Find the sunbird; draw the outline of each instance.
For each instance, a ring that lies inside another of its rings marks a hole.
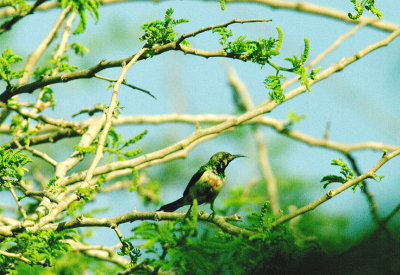
[[[221,190],[226,179],[225,170],[229,163],[236,158],[246,156],[238,154],[236,156],[226,152],[218,152],[212,156],[208,162],[204,165],[193,175],[186,188],[181,198],[171,203],[164,205],[159,209],[157,211],[173,212],[184,205],[191,205],[187,213],[189,213],[193,205],[193,200],[197,198],[198,205],[205,203],[209,203],[214,216],[215,213],[214,208],[214,201]]]

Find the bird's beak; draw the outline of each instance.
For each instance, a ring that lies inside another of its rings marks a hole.
[[[233,155],[234,158],[243,157],[247,157],[247,156],[239,154],[235,155]]]

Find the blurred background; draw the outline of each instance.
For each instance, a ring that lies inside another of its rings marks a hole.
[[[173,18],[189,18],[190,22],[176,27],[177,33],[188,33],[203,27],[223,23],[234,19],[273,19],[268,23],[257,23],[231,26],[235,36],[246,34],[247,38],[256,40],[260,37],[277,37],[275,26],[282,28],[284,37],[280,55],[274,62],[283,66],[289,64],[282,58],[303,53],[304,37],[308,37],[310,44],[309,62],[328,47],[341,35],[351,30],[355,25],[329,18],[288,10],[273,9],[265,5],[248,3],[227,3],[225,12],[221,10],[218,1],[161,1],[156,3],[148,1],[127,2],[102,6],[100,10],[100,20],[96,23],[89,17],[86,32],[71,38],[71,42],[78,41],[90,49],[83,58],[71,55],[70,62],[82,69],[91,67],[102,59],[110,60],[124,58],[137,52],[144,45],[138,38],[144,34],[139,26],[152,20],[162,19],[167,8],[174,8]],[[313,86],[311,90],[281,105],[267,115],[285,122],[290,111],[307,116],[292,128],[321,139],[328,124],[330,125],[330,140],[343,143],[356,143],[375,141],[393,145],[400,144],[400,50],[400,38],[385,47],[375,51],[341,71]],[[234,114],[236,110],[227,76],[227,67],[233,67],[246,86],[256,106],[270,97],[263,83],[265,77],[274,72],[267,66],[263,68],[255,64],[219,58],[207,59],[175,52],[169,52],[137,64],[128,72],[127,79],[129,83],[150,91],[156,96],[157,101],[145,94],[122,86],[118,98],[123,108],[120,115],[150,115],[176,113],[195,114]],[[244,126],[196,146],[187,157],[143,170],[151,183],[159,186],[160,202],[168,202],[179,198],[191,177],[214,153],[221,151],[244,154],[249,158],[233,161],[227,169],[228,182],[216,201],[216,212],[242,210],[225,208],[235,193],[256,182],[249,197],[253,203],[247,206],[254,210],[260,209],[267,196],[257,159],[257,146],[250,126]],[[300,207],[322,196],[327,190],[322,188],[321,178],[329,174],[338,174],[339,168],[329,165],[332,159],[345,158],[340,153],[326,149],[308,146],[279,134],[270,128],[261,126],[273,170],[277,179],[280,207],[286,214],[290,205]],[[316,236],[332,250],[349,247],[375,228],[365,196],[357,189],[356,193],[348,190],[305,215],[301,222],[304,234]],[[81,121],[87,116],[70,117],[84,107],[91,107],[96,103],[109,104],[111,90],[107,90],[108,83],[97,79],[86,79],[53,86],[57,103],[55,111],[46,110],[44,115]],[[10,47],[14,53],[25,58],[33,51],[49,31],[57,18],[59,10],[37,12],[0,37],[0,49]],[[185,138],[195,130],[195,125],[177,124],[129,125],[117,127],[127,139],[148,128],[149,134],[136,145],[142,148],[144,153],[150,153]],[[380,215],[386,216],[400,202],[400,158],[395,158],[381,168],[377,174],[386,176],[381,182],[370,181],[369,189],[374,194]],[[87,205],[87,210],[105,206],[107,211],[99,213],[98,217],[119,215],[135,209],[142,211],[154,211],[159,205],[142,202],[135,192],[120,191],[109,194],[100,194],[95,202]],[[369,45],[385,38],[389,33],[370,27],[365,27],[349,38],[319,64],[321,71],[344,57],[348,57]],[[54,146],[40,147],[58,161],[68,156],[79,139],[69,139],[57,143],[57,150]],[[369,170],[381,157],[382,151],[363,150],[353,154],[362,172]],[[219,49],[218,34],[204,33],[189,41],[193,47],[208,50]],[[396,1],[382,0],[376,4],[383,14],[383,20],[399,24],[399,9]],[[101,228],[90,240],[94,244],[100,240],[105,246],[117,243],[115,233]],[[353,12],[350,1],[314,1],[309,2],[347,12]],[[117,68],[104,71],[100,75],[116,79],[121,71]],[[50,178],[54,171],[34,160],[37,168]],[[399,214],[389,224],[393,231],[399,226]],[[0,200],[4,204],[15,203],[0,192]],[[23,95],[21,101],[32,99],[35,95]],[[90,163],[86,160],[77,169],[84,169]],[[132,228],[130,224],[120,227],[127,232]],[[6,143],[10,138],[1,136],[2,143]],[[208,205],[199,207],[209,212]],[[338,187],[334,182],[329,188]]]

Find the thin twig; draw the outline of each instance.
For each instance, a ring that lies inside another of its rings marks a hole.
[[[124,85],[133,89],[135,89],[143,92],[147,94],[155,99],[158,99],[149,91],[133,85],[126,82],[126,80],[125,80],[121,83]],[[117,82],[117,80],[98,75],[99,74],[95,74],[94,77],[111,82]]]
[[[391,219],[392,219],[395,214],[400,211],[400,202],[386,217],[382,219],[382,223],[385,224],[389,222],[390,220]]]
[[[184,40],[188,38],[193,37],[201,33],[205,32],[219,28],[223,28],[233,24],[255,23],[262,22],[269,22],[273,20],[271,19],[256,19],[242,20],[234,19],[230,21],[222,24],[205,27],[191,33],[186,34],[182,34],[178,40],[177,39],[176,43],[179,44]]]
[[[24,219],[25,221],[27,217],[25,209],[23,208],[16,194],[12,185],[10,183],[9,189],[10,187],[10,191],[13,197],[16,202],[18,207],[18,211],[20,212]]]

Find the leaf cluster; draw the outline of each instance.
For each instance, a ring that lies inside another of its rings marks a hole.
[[[196,216],[182,221],[159,223],[144,222],[132,230],[135,234],[134,238],[146,241],[142,245],[144,252],[153,254],[156,258],[145,260],[146,265],[165,272],[174,272],[188,274],[247,274],[252,271],[259,275],[263,272],[281,272],[292,264],[296,250],[291,232],[284,225],[271,229],[270,225],[276,218],[271,213],[268,201],[260,211],[251,214],[248,218],[249,222],[245,227],[258,232],[255,236],[249,239],[242,236],[235,236],[221,232],[215,234],[211,232],[209,228],[198,229]],[[195,208],[193,212],[195,216],[197,212]]]
[[[56,181],[61,177],[57,176],[56,176],[50,179],[48,184],[47,185],[46,190],[49,192],[54,194],[57,193],[59,188],[62,188],[56,185]]]
[[[270,90],[269,93],[270,97],[276,102],[283,102],[285,98],[282,87],[281,86],[281,79],[284,79],[284,77],[281,73],[276,75],[270,75],[265,78],[264,83],[266,88]]]
[[[221,10],[225,10],[225,0],[220,0],[220,4]]]
[[[12,117],[11,121],[10,126],[11,133],[12,131],[13,138],[21,140],[22,139],[25,144],[28,145],[30,144],[30,137],[38,134],[38,129],[35,127],[30,127],[29,120],[24,119],[20,114],[16,114]],[[14,104],[15,104],[15,102],[11,100],[7,103],[10,106]]]
[[[143,24],[141,28],[144,30],[144,36],[140,37],[140,41],[146,41],[146,46],[150,48],[154,45],[158,44],[159,45],[163,45],[172,42],[177,34],[173,29],[176,25],[188,22],[190,21],[187,19],[172,19],[172,15],[174,11],[171,7],[165,13],[164,21],[158,20],[152,21],[148,23]]]
[[[310,91],[309,79],[316,79],[316,75],[319,70],[319,68],[313,70],[308,74],[304,66],[309,54],[309,41],[305,36],[304,41],[304,50],[300,57],[295,56],[283,58],[287,61],[291,63],[291,67],[287,68],[276,65],[271,60],[274,56],[278,56],[281,52],[279,51],[283,41],[283,31],[277,26],[278,38],[271,37],[267,39],[262,37],[257,40],[248,40],[245,35],[239,35],[236,40],[229,42],[229,38],[233,36],[233,32],[224,27],[225,28],[217,28],[213,29],[213,33],[218,33],[220,36],[219,43],[227,53],[242,60],[252,62],[263,66],[267,64],[273,68],[276,72],[274,75],[267,76],[264,81],[265,86],[269,91],[270,97],[276,102],[283,102],[285,98],[281,84],[281,80],[285,77],[279,72],[282,71],[291,72],[299,75],[300,84],[305,85],[308,91]]]
[[[15,181],[20,181],[24,175],[24,171],[25,172],[29,170],[23,167],[23,166],[32,161],[31,160],[26,153],[10,148],[9,149],[9,145],[4,145],[0,147],[0,189],[7,188],[8,184],[10,184]]]
[[[11,86],[11,82],[12,80],[22,78],[25,71],[26,70],[23,70],[15,71],[11,69],[11,65],[19,62],[23,60],[23,58],[12,53],[11,49],[8,46],[2,53],[0,59],[0,80],[2,80],[6,82],[8,86]]]
[[[71,4],[72,5],[72,9],[77,12],[80,18],[79,24],[73,33],[74,34],[78,34],[83,33],[86,28],[87,22],[87,16],[86,11],[88,11],[95,20],[98,21],[99,17],[99,13],[98,9],[100,5],[100,1],[96,0],[58,0],[61,4],[61,6],[63,9],[67,7]]]
[[[141,223],[140,225],[131,230],[135,233],[130,239],[144,240],[144,243],[140,246],[145,253],[152,254],[159,259],[146,259],[141,265],[137,267],[138,269],[143,268],[144,264],[153,266],[154,268],[168,270],[175,268],[181,258],[176,253],[179,248],[193,241],[192,238],[197,236],[198,232],[197,225],[197,217],[193,217],[192,219],[187,219],[161,223],[151,223],[146,221]],[[171,256],[170,260],[164,259],[167,255]],[[198,212],[193,210],[193,211],[194,215]]]
[[[330,184],[334,182],[338,182],[343,184],[348,181],[354,178],[354,173],[343,160],[344,159],[340,159],[338,160],[334,159],[331,161],[331,165],[338,166],[340,167],[340,176],[334,175],[328,175],[323,177],[320,182],[325,182],[323,186],[324,189]],[[356,188],[358,186],[362,189],[365,187],[360,183],[356,185],[355,184],[352,188],[354,192]]]
[[[258,41],[252,40],[247,40],[245,35],[239,35],[233,42],[228,42],[228,40],[233,34],[232,30],[227,31],[227,28],[217,28],[213,29],[213,33],[217,33],[221,36],[218,42],[224,47],[225,51],[233,55],[242,56],[242,59],[246,61],[250,61],[261,65],[265,65],[272,56],[279,55],[279,49],[282,43],[283,36],[281,30],[278,26],[277,28],[279,36],[277,39],[271,37],[267,39],[259,38]]]
[[[287,118],[288,122],[288,124],[292,124],[291,125],[299,122],[303,119],[306,118],[307,115],[301,114],[297,114],[292,111],[291,110],[288,114]]]
[[[120,250],[121,251],[116,254],[123,256],[129,256],[130,260],[130,265],[132,266],[136,264],[140,257],[141,256],[141,252],[139,248],[135,247],[134,246],[131,241],[130,239],[124,239],[121,241],[122,245],[122,246]]]
[[[70,245],[64,241],[70,239],[75,240],[75,236],[76,232],[73,230],[64,230],[59,232],[51,230],[42,230],[35,233],[24,230],[24,231],[15,234],[11,237],[6,237],[1,244],[2,249],[8,252],[18,254],[28,259],[33,265],[52,266],[55,264],[56,258],[67,253],[70,249]],[[8,257],[0,256],[0,273],[4,274],[12,270],[15,266],[16,259]]]

